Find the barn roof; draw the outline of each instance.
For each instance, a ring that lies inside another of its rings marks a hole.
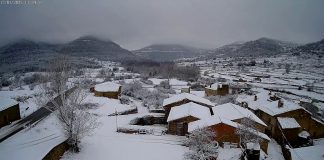
[[[121,85],[111,82],[106,82],[99,84],[95,85],[95,91],[102,92],[117,92],[119,89]]]
[[[2,111],[15,105],[19,103],[18,102],[12,99],[8,98],[0,98],[0,111]]]
[[[230,120],[235,120],[244,118],[248,118],[264,126],[268,126],[266,124],[253,113],[249,110],[245,108],[239,106],[231,103],[227,103],[225,104],[219,105],[212,108],[213,112],[213,113]]]
[[[178,94],[166,99],[165,98],[163,102],[163,106],[164,106],[177,102],[187,99],[195,102],[205,104],[210,106],[214,106],[214,104],[207,99],[200,97],[197,96],[192,94],[186,93],[180,93],[182,94]]]
[[[192,102],[184,104],[183,104],[179,106],[172,107],[169,115],[167,121],[168,122],[182,118],[190,116],[195,117],[199,119],[200,119],[211,116],[211,114],[209,108],[206,107]]]
[[[213,115],[200,120],[189,123],[188,128],[188,132],[191,132],[199,128],[203,128],[215,125],[220,124],[222,123],[233,127],[236,128],[238,127],[238,124],[232,121],[225,118],[220,117],[217,115]]]

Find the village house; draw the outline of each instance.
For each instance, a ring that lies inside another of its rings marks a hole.
[[[211,114],[212,115],[213,115],[212,110],[211,108],[214,107],[214,104],[208,100],[204,98],[192,94],[186,93],[180,93],[182,94],[178,94],[166,99],[164,99],[163,103],[163,107],[165,111],[165,120],[166,122],[169,115],[171,108],[184,104],[192,102],[208,108],[210,110]]]
[[[94,95],[100,97],[105,97],[109,98],[118,99],[119,96],[121,92],[121,85],[111,82],[106,82],[99,84],[95,85],[93,91],[94,89]]]
[[[217,82],[219,83],[215,83],[209,86],[210,87],[205,87],[205,95],[208,96],[223,96],[229,94],[229,84],[225,83],[223,83]]]
[[[15,100],[7,98],[5,99],[0,98],[0,128],[9,124],[14,121],[18,120],[22,117],[20,115],[19,102],[18,104]]]
[[[237,105],[231,103],[227,103],[225,104],[219,105],[212,108],[214,115],[217,115],[221,117],[225,117],[227,119],[237,123],[241,124],[242,120],[244,119],[248,119],[253,120],[251,121],[255,123],[254,124],[257,130],[264,133],[267,126],[261,119],[257,117],[254,113],[247,109]]]
[[[168,125],[168,133],[170,134],[183,136],[187,134],[188,132],[188,123],[211,116],[211,114],[210,109],[204,106],[191,102],[177,106],[173,107],[172,107],[169,115],[167,119]]]
[[[237,101],[240,102],[243,107],[246,107],[254,112],[259,118],[265,122],[268,126],[265,131],[266,134],[275,138],[280,142],[284,133],[282,133],[279,127],[285,125],[282,123],[287,123],[292,121],[291,119],[288,121],[284,121],[278,122],[278,117],[294,118],[300,126],[301,130],[305,131],[309,133],[311,138],[324,138],[324,123],[321,121],[314,118],[311,113],[302,107],[295,103],[287,100],[282,99],[273,95],[266,91],[257,94],[253,96],[248,96],[244,98],[238,98]],[[298,137],[299,132],[289,132],[289,137]],[[291,140],[290,144],[299,140],[297,139]],[[294,136],[290,135],[294,133]]]
[[[206,128],[206,127],[215,132],[216,134],[215,140],[222,146],[226,143],[230,143],[235,145],[239,148],[240,139],[239,135],[236,132],[237,129],[243,126],[238,123],[225,118],[217,115],[213,115],[213,116],[199,120],[189,123],[188,130],[188,132],[192,132],[197,129],[202,128]],[[251,129],[250,129],[252,134],[254,134],[262,139],[260,143],[260,146],[263,151],[267,153],[268,148],[268,144],[270,140],[270,138],[266,135],[265,134],[255,130]]]
[[[238,144],[240,139],[236,132],[237,128],[243,125],[239,123],[241,123],[243,119],[247,118],[255,122],[255,130],[251,128],[257,135],[261,137],[264,141],[260,144],[262,149],[266,152],[267,150],[267,145],[270,140],[263,132],[267,126],[263,121],[259,119],[256,115],[249,110],[239,106],[231,103],[227,103],[222,105],[216,106],[211,109],[207,107],[197,103],[189,101],[191,102],[179,104],[181,105],[172,106],[169,113],[167,117],[168,127],[168,133],[170,134],[183,136],[196,129],[198,129],[194,127],[208,127],[216,132],[217,136],[216,140],[221,143],[225,143],[226,142]],[[167,100],[166,104],[179,101],[186,98],[170,97],[174,100]],[[194,99],[194,97],[190,97],[192,98],[187,99]],[[185,96],[190,96],[188,95],[182,95]]]

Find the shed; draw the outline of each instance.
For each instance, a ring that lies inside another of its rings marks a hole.
[[[15,100],[7,98],[0,98],[0,128],[11,123],[12,122],[21,118],[20,115],[19,102],[18,104]]]
[[[121,85],[111,82],[103,82],[105,83],[98,84],[94,86],[94,92],[95,96],[102,97],[104,97],[118,99],[119,96],[121,92]]]
[[[172,107],[170,113],[167,119],[168,125],[168,133],[172,134],[181,135],[185,135],[188,131],[188,123],[192,122],[193,121],[209,117],[211,116],[210,110],[206,107],[192,102],[184,104],[183,104],[179,106]]]
[[[164,99],[163,102],[163,107],[165,111],[165,119],[166,121],[168,117],[171,109],[173,107],[181,105],[186,103],[193,102],[200,105],[207,107],[210,109],[211,114],[213,114],[211,108],[215,105],[207,99],[191,94],[187,93],[182,93],[173,96],[169,98]]]

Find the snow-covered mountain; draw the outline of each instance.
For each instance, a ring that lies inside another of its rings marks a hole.
[[[19,40],[8,44],[2,47],[0,47],[0,73],[3,72],[29,71],[32,71],[46,65],[47,64],[47,60],[57,55],[57,52],[55,51],[56,45],[52,45],[47,43],[37,42],[32,41],[23,39],[24,40]]]
[[[94,58],[98,58],[108,60],[113,60],[117,61],[124,60],[134,60],[138,58],[134,55],[134,54],[127,50],[121,47],[121,46],[110,40],[105,40],[92,36],[83,36],[59,47],[58,52],[73,56],[89,57]]]
[[[323,57],[324,53],[324,39],[321,40],[317,42],[311,43],[310,43],[300,46],[297,47],[291,52],[295,55],[313,54],[318,55],[322,55]]]
[[[52,44],[41,42],[37,42],[30,40],[19,40],[0,47],[0,73],[3,72],[32,71],[40,69],[43,67],[45,67],[49,60],[60,54],[69,55],[72,62],[78,66],[93,66],[86,58],[94,58],[102,60],[123,61],[131,61],[142,60],[131,52],[121,47],[117,44],[110,40],[102,40],[98,38],[91,36],[84,36],[65,44]]]
[[[148,59],[155,61],[161,62],[166,61],[172,61],[183,58],[188,58],[197,56],[201,54],[201,50],[196,48],[182,45],[174,44],[153,44],[155,45],[151,45],[138,50],[133,51],[133,53],[143,58]]]
[[[277,55],[277,54],[289,52],[289,51],[297,46],[296,44],[290,42],[286,42],[272,39],[268,38],[261,38],[256,40],[245,42],[239,42],[226,45],[213,50],[209,50],[208,53],[209,54],[205,57],[213,58],[211,57],[224,56],[229,56],[233,57],[237,56],[248,57],[253,57],[266,56]]]

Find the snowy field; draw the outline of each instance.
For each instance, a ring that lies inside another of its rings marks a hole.
[[[183,155],[188,149],[185,147],[181,146],[182,139],[176,136],[166,135],[161,136],[118,133],[116,131],[116,116],[105,116],[115,111],[114,107],[116,104],[116,100],[104,98],[106,100],[100,100],[99,106],[100,107],[90,112],[98,112],[102,113],[98,117],[101,124],[94,132],[91,136],[84,138],[81,144],[81,152],[76,154],[75,153],[67,152],[62,159],[70,160],[71,159],[75,160],[88,159],[115,159],[132,160],[136,159],[149,160],[153,159],[158,160],[172,159],[177,160],[182,159]],[[147,126],[142,127],[140,126],[130,126],[128,123],[133,119],[137,117],[141,117],[149,114],[146,108],[140,105],[140,103],[134,103],[137,105],[139,113],[135,114],[125,115],[117,117],[117,126],[131,128],[129,127],[149,129],[150,128],[156,130],[161,129],[161,127]],[[89,99],[94,98],[91,95]],[[117,105],[120,107],[121,103]]]

